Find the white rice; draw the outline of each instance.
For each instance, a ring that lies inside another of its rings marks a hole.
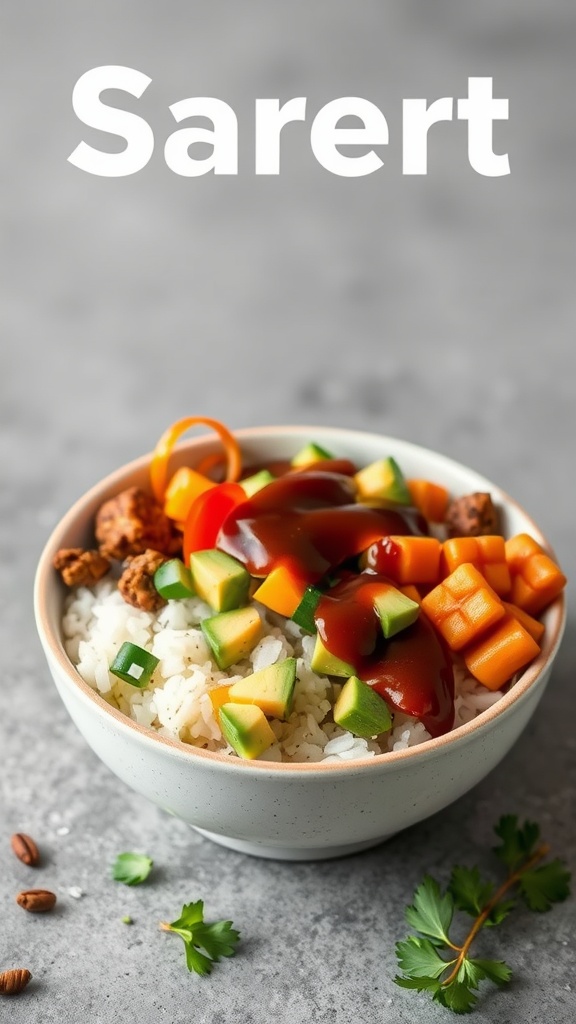
[[[141,725],[155,730],[160,734],[204,749],[233,753],[223,739],[208,692],[293,655],[297,660],[297,678],[292,712],[288,721],[272,720],[271,725],[277,741],[259,758],[266,761],[327,762],[364,758],[417,745],[431,737],[422,723],[396,712],[391,732],[370,740],[358,738],[338,727],[331,718],[331,708],[341,686],[312,671],[310,665],[315,639],[303,633],[297,625],[257,605],[263,624],[263,636],[248,657],[225,673],[216,666],[199,625],[213,611],[198,598],[170,602],[157,613],[143,612],[125,603],[113,580],[107,579],[90,589],[81,587],[71,593],[66,600],[63,624],[66,651],[83,679],[107,701]],[[153,653],[160,661],[147,688],[141,690],[116,678],[108,669],[123,642],[129,641]],[[501,698],[501,691],[491,692],[477,682],[458,664],[455,671],[455,727],[467,722]]]

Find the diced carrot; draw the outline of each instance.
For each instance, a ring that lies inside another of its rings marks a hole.
[[[470,562],[461,565],[442,582],[423,598],[421,604],[425,613],[444,638],[452,650],[460,650],[478,637],[505,615],[503,604],[478,570]]]
[[[192,468],[186,467],[181,467],[174,474],[170,480],[166,489],[164,503],[164,512],[170,518],[179,522],[185,522],[192,504],[198,495],[216,486],[214,482]]]
[[[495,592],[500,596],[507,595],[511,588],[511,578],[506,559],[505,543],[503,537],[498,535],[483,535],[474,537],[462,537],[452,538],[444,542],[442,546],[441,573],[447,576],[460,565],[466,563],[471,563],[479,570]]]
[[[379,541],[379,549],[377,559],[377,569],[395,582],[402,584],[436,584],[440,578],[440,566],[441,544],[436,538],[398,535],[390,535]]]
[[[253,598],[272,610],[286,617],[291,617],[301,601],[307,586],[306,582],[296,577],[289,567],[281,564],[274,567],[270,573],[254,593]]]
[[[527,534],[519,534],[505,542],[506,554],[512,580],[512,587],[510,597],[511,602],[532,615],[537,615],[560,594],[566,583],[566,578],[558,566],[535,540]]]
[[[208,695],[211,701],[215,715],[218,717],[218,712],[222,705],[228,702],[230,698],[229,697],[230,685],[220,685],[208,691]]]
[[[421,605],[422,598],[421,594],[419,590],[414,584],[408,584],[400,587],[401,592],[406,596],[417,603]]]
[[[437,523],[444,522],[447,507],[450,496],[448,490],[440,485],[424,479],[408,479],[407,484],[413,503],[429,521]]]
[[[505,610],[514,616],[539,645],[545,630],[544,624],[517,606],[504,601],[503,603]]]
[[[536,657],[540,649],[538,645],[513,614],[507,613],[488,633],[472,644],[463,652],[464,660],[468,671],[480,682],[491,690],[496,690],[510,680],[512,676]]]

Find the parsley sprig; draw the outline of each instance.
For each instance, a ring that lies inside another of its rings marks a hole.
[[[471,957],[471,946],[482,928],[499,925],[514,907],[518,895],[532,911],[544,912],[568,896],[570,875],[561,860],[557,859],[540,864],[550,853],[549,845],[540,841],[540,830],[536,824],[527,821],[520,827],[516,816],[510,815],[501,818],[494,830],[501,841],[494,851],[507,870],[507,876],[498,889],[491,881],[483,880],[478,869],[456,866],[453,870],[445,893],[434,879],[428,874],[415,892],[412,904],[406,910],[407,923],[417,932],[395,946],[398,962],[403,974],[394,979],[399,986],[428,992],[434,1000],[457,1013],[470,1013],[478,999],[476,993],[481,982],[487,980],[501,986],[510,980],[512,971],[504,961]],[[456,910],[469,914],[474,920],[463,942],[456,943],[450,934]]]
[[[161,922],[160,926],[162,930],[178,934],[184,941],[188,971],[203,975],[210,974],[214,962],[218,962],[221,957],[232,957],[236,951],[235,946],[239,939],[239,932],[233,929],[231,921],[220,921],[210,924],[204,923],[204,905],[202,900],[183,905],[180,918],[171,923]]]

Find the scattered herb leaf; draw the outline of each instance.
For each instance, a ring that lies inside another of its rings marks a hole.
[[[510,981],[511,971],[504,961],[474,958],[469,955],[472,943],[483,927],[499,925],[515,906],[515,899],[505,898],[514,889],[531,910],[543,912],[569,895],[570,875],[559,858],[540,865],[549,852],[549,845],[540,841],[540,827],[529,821],[519,827],[517,816],[508,815],[500,819],[494,830],[502,842],[494,851],[509,871],[504,881],[497,890],[493,883],[482,879],[478,868],[454,867],[445,894],[433,878],[426,876],[414,894],[413,903],[405,910],[408,923],[417,933],[398,943],[396,949],[399,966],[404,974],[394,979],[399,986],[428,992],[433,1000],[459,1014],[470,1013],[478,1000],[476,993],[481,982],[487,980],[501,986]],[[474,920],[463,943],[456,944],[450,934],[455,910],[471,915]]]
[[[133,919],[128,915],[125,916],[121,918],[121,920],[123,924],[129,925],[133,924]]]
[[[145,855],[136,853],[126,852],[118,855],[112,867],[112,873],[113,879],[127,885],[134,886],[146,880],[153,866],[153,861]]]
[[[210,924],[204,922],[204,907],[202,899],[192,903],[183,905],[180,918],[171,923],[163,922],[159,925],[163,930],[176,933],[184,940],[187,967],[189,971],[202,975],[210,974],[214,962],[218,962],[221,957],[231,957],[236,953],[235,946],[239,939],[239,932],[233,929],[231,921],[220,921]]]

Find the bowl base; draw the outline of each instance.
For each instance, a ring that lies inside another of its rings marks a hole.
[[[211,832],[198,827],[192,826],[198,834],[218,844],[238,852],[262,858],[285,861],[314,861],[342,857],[363,851],[378,845],[390,837],[380,837],[356,843],[324,847],[307,847],[297,848],[278,846],[270,846],[257,842],[242,840]]]

